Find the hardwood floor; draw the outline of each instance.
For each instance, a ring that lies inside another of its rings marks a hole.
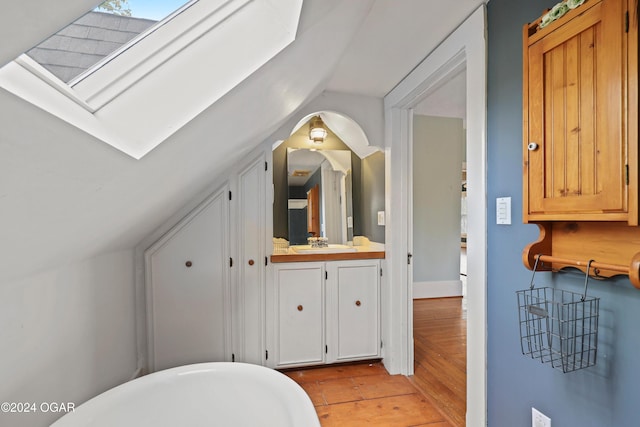
[[[363,364],[340,365],[284,372],[302,386],[309,395],[315,407],[322,427],[360,427],[364,426],[423,427],[453,427],[443,415],[411,382],[407,377],[400,375],[389,375],[380,362]]]
[[[466,311],[462,307],[462,297],[457,298],[442,298],[414,300],[414,347],[415,361],[414,368],[415,372],[411,379],[414,384],[433,401],[452,423],[456,427],[465,426],[466,402]]]
[[[466,311],[462,309],[461,298],[414,300],[414,323],[415,375],[408,378],[401,375],[389,375],[381,362],[357,364],[333,365],[324,367],[285,371],[284,373],[301,385],[309,395],[315,407],[323,427],[376,426],[411,427],[461,427],[465,425],[466,402]]]

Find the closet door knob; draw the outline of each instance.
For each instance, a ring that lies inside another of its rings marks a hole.
[[[185,264],[186,267],[191,267],[193,265],[192,262],[193,261],[186,261]]]
[[[302,305],[298,305],[297,308],[298,311],[303,311],[303,307]]]
[[[358,300],[355,302],[355,305],[359,307],[360,305],[361,307],[361,302],[362,301]]]
[[[254,260],[252,259],[251,258],[248,262],[248,263],[250,266],[254,265]]]

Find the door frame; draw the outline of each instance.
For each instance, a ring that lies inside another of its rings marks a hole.
[[[486,333],[486,237],[487,233],[486,160],[486,8],[483,4],[384,98],[385,120],[385,136],[387,196],[386,201],[387,224],[385,237],[387,262],[390,271],[384,291],[383,324],[383,339],[385,346],[384,364],[390,373],[413,374],[414,355],[413,342],[413,318],[412,273],[407,258],[412,249],[412,182],[413,108],[462,67],[466,67],[467,130],[468,233],[467,358],[467,426],[486,426],[486,362],[487,356]]]

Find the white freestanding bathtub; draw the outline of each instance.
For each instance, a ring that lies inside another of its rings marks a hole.
[[[54,423],[51,427],[164,427],[173,426],[190,427],[210,426],[231,427],[240,426],[253,427],[262,426],[285,427],[319,427],[320,423],[311,400],[301,387],[282,373],[257,365],[221,362],[188,365],[157,372],[131,381],[109,390],[86,402]]]

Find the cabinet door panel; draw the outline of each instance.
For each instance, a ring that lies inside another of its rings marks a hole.
[[[341,359],[375,357],[379,354],[379,321],[378,314],[379,310],[378,289],[379,268],[377,263],[366,265],[354,266],[338,265],[337,270],[337,289],[336,294],[337,316],[337,336],[335,340],[337,347],[336,358]]]
[[[528,123],[528,142],[537,142],[538,148],[527,153],[526,163],[529,200],[528,213],[541,219],[546,215],[563,214],[589,214],[625,212],[627,208],[625,172],[626,142],[622,131],[624,127],[623,86],[624,71],[622,17],[621,2],[610,1],[600,4],[531,45],[528,52]]]
[[[196,362],[223,361],[227,359],[226,339],[229,325],[228,266],[227,232],[228,228],[228,206],[226,191],[222,191],[200,212],[150,255],[149,261],[151,290],[150,294],[151,316],[153,371]]]
[[[234,306],[238,307],[238,326],[234,332],[239,343],[238,355],[236,360],[248,363],[262,364],[264,352],[264,278],[265,274],[263,232],[265,226],[264,161],[261,156],[238,174],[238,202],[236,214],[238,222],[239,246],[239,254],[237,300]]]
[[[317,266],[304,268],[278,269],[276,278],[277,294],[277,324],[278,365],[324,363],[324,300],[323,267]]]

